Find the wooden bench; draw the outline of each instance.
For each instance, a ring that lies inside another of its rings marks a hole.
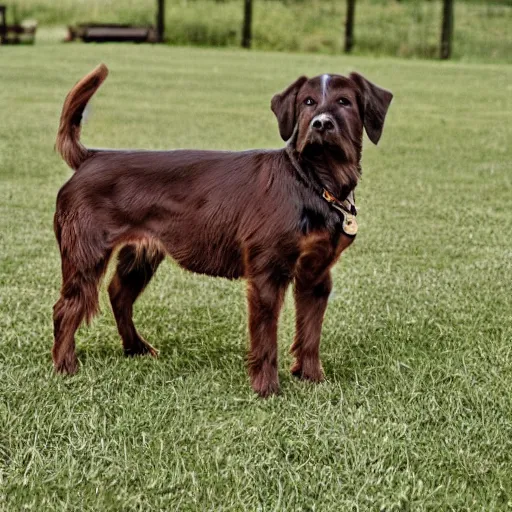
[[[85,42],[95,42],[99,43],[106,42],[134,42],[138,43],[147,42],[156,42],[157,38],[156,29],[152,26],[136,26],[124,24],[108,24],[88,23],[86,24],[80,24],[74,27],[69,26],[67,41],[72,41],[79,39]]]
[[[33,44],[35,40],[35,36],[37,28],[37,23],[25,24],[18,24],[8,25],[6,15],[6,5],[0,5],[0,44],[15,44],[24,43]]]

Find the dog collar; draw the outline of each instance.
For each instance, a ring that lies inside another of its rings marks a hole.
[[[327,190],[323,189],[322,197],[334,208],[341,213],[343,219],[342,226],[342,230],[344,234],[350,237],[354,237],[357,233],[358,229],[358,225],[356,220],[357,210],[353,198],[354,200],[353,190],[344,201],[340,201]]]

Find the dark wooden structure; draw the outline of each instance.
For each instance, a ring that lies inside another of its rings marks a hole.
[[[95,42],[99,43],[108,42],[135,42],[139,43],[146,42],[157,42],[157,35],[153,26],[135,26],[127,24],[118,24],[84,23],[73,27],[69,25],[67,41],[73,41],[79,39],[85,42]]]
[[[242,32],[242,40],[241,44],[243,48],[249,49],[251,47],[252,37],[252,0],[244,0],[244,14]]]
[[[453,0],[443,0],[442,28],[441,33],[440,58],[444,60],[451,58],[452,46],[453,33],[454,17],[454,11]]]
[[[33,44],[34,42],[37,28],[37,24],[35,23],[31,25],[16,24],[8,25],[7,22],[6,12],[7,10],[5,5],[0,5],[0,44],[17,44],[24,43]]]
[[[7,25],[6,18],[6,8],[4,5],[0,5],[0,44],[3,44],[6,34],[6,26]]]
[[[157,37],[157,41],[161,43],[164,42],[165,36],[165,0],[157,0],[157,16],[156,23]]]
[[[354,28],[355,8],[355,4],[356,0],[347,0],[347,9],[345,27],[344,50],[345,53],[350,53],[353,47],[354,43]]]
[[[99,43],[108,42],[132,42],[139,43],[148,42],[152,43],[165,41],[165,0],[157,0],[156,26],[139,26],[127,24],[122,24],[110,23],[106,24],[100,23],[82,23],[75,26],[68,26],[68,32],[67,41],[73,41],[79,39],[85,42],[95,42]]]

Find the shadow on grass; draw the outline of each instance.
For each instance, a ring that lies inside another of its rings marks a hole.
[[[190,329],[182,322],[174,322],[174,318],[161,323],[139,325],[140,334],[160,353],[156,359],[148,355],[131,357],[124,355],[121,340],[110,318],[101,321],[89,328],[83,327],[77,337],[77,355],[82,365],[94,365],[97,361],[101,364],[119,364],[120,360],[140,371],[146,365],[145,360],[153,361],[166,370],[178,375],[187,375],[201,370],[226,371],[235,371],[245,367],[246,346],[247,342],[244,330],[238,329],[240,324],[223,319],[221,330],[218,322],[195,320]]]
[[[146,306],[138,315],[143,315],[136,323],[141,333],[159,352],[159,357],[142,356],[126,357],[123,352],[122,343],[110,314],[105,314],[89,329],[85,328],[79,333],[77,352],[82,367],[110,368],[141,375],[160,373],[175,378],[190,376],[200,372],[224,375],[247,381],[246,362],[248,339],[245,315],[240,307],[229,316],[225,314],[225,308],[209,311],[207,315],[203,306],[188,306],[176,312],[163,307]],[[364,328],[353,326],[345,332],[322,336],[321,357],[327,383],[352,387],[360,381],[388,382],[391,386],[397,376],[397,372],[406,374],[425,362],[424,344],[413,343],[412,340],[420,336],[431,339],[435,333],[425,331],[425,327],[409,327],[384,321]],[[279,375],[282,384],[298,381],[288,373],[294,359],[287,351],[293,335],[293,328],[289,327],[279,334]],[[438,351],[429,344],[431,358]]]

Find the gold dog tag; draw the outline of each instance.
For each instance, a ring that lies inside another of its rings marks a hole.
[[[356,235],[358,230],[358,226],[355,215],[348,212],[351,211],[357,213],[354,205],[348,200],[348,206],[344,206],[344,203],[347,203],[347,200],[343,203],[338,202],[335,197],[326,190],[324,188],[323,193],[323,198],[328,202],[343,215],[342,229],[343,233],[348,236],[352,237]],[[351,196],[353,201],[353,193],[351,193],[349,197]]]
[[[349,236],[355,236],[357,233],[358,229],[358,225],[355,216],[351,214],[345,213],[344,214],[344,219],[342,225],[342,229],[345,234]]]

